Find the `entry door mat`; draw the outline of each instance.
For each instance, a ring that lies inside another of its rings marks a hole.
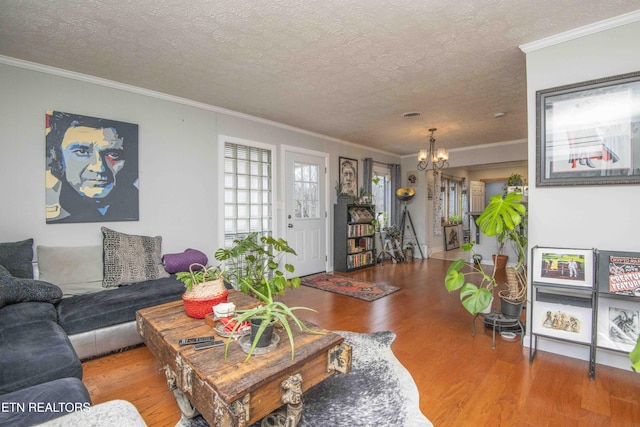
[[[345,342],[352,347],[352,371],[347,374],[336,374],[305,392],[303,396],[304,406],[298,427],[355,427],[376,427],[383,426],[406,427],[434,427],[420,410],[419,401],[419,391],[410,373],[393,354],[391,346],[396,337],[395,333],[386,331],[364,334],[342,331],[334,331],[345,338]],[[190,419],[183,416],[176,427],[206,427],[210,425],[200,416]],[[284,421],[282,415],[273,416],[280,421]],[[260,427],[259,422],[251,427]]]
[[[318,289],[345,295],[353,297],[371,302],[388,295],[399,290],[401,288],[380,283],[376,283],[343,276],[339,276],[327,273],[322,273],[301,278],[301,284]]]

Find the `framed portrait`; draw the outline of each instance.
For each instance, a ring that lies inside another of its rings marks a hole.
[[[56,111],[46,111],[45,118],[46,167],[45,172],[46,213],[46,224],[123,221],[139,221],[138,166],[138,125],[119,121]]]
[[[533,305],[534,309],[532,315],[532,331],[536,334],[583,343],[590,343],[592,336],[592,324],[593,314],[591,308],[574,305],[552,303],[554,302],[535,301]]]
[[[628,352],[632,351],[640,334],[640,301],[626,300],[600,297],[598,301],[597,344],[600,347],[621,351]]]
[[[537,283],[546,283],[582,287],[593,287],[594,275],[594,250],[559,248],[548,248],[535,246],[532,250],[533,272],[533,281]]]
[[[339,185],[343,194],[347,194],[355,198],[358,196],[358,162],[357,160],[344,157],[339,157]]]
[[[537,109],[537,135],[536,182],[537,186],[587,185],[612,184],[640,184],[640,72],[621,75],[538,91],[536,95]]]
[[[445,250],[450,250],[455,249],[460,247],[460,237],[458,231],[459,227],[456,225],[449,226],[444,226]]]
[[[623,296],[638,297],[640,302],[640,253],[632,252],[628,252],[597,250],[598,264],[598,289],[600,293],[608,293]]]

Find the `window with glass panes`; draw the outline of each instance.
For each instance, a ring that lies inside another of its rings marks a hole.
[[[273,232],[272,223],[272,151],[267,149],[225,142],[224,175],[224,219],[225,247],[231,247],[235,239],[245,238],[249,233],[256,232],[260,235],[269,235]]]
[[[319,210],[319,170],[318,165],[295,162],[294,167],[294,192],[295,214],[295,219],[316,219],[320,217]]]
[[[388,218],[392,194],[392,189],[391,176],[388,168],[378,167],[373,167],[373,178],[378,178],[378,184],[372,182],[372,194],[373,202],[375,205],[375,212],[376,216],[384,212]],[[383,218],[376,218],[381,222]],[[389,225],[388,223],[383,225]]]

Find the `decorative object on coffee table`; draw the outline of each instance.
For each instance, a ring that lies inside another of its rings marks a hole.
[[[228,291],[224,285],[223,272],[217,267],[208,267],[194,262],[189,268],[190,272],[180,272],[175,276],[185,284],[186,291],[182,297],[187,315],[194,318],[203,319],[205,315],[212,312],[214,306],[227,301]]]

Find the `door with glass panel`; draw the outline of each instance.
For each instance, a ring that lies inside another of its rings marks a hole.
[[[297,257],[287,260],[295,266],[295,274],[301,276],[326,271],[327,255],[326,250],[327,246],[326,176],[326,158],[319,156],[288,151],[285,155],[285,191],[286,239],[292,248],[296,249]]]

